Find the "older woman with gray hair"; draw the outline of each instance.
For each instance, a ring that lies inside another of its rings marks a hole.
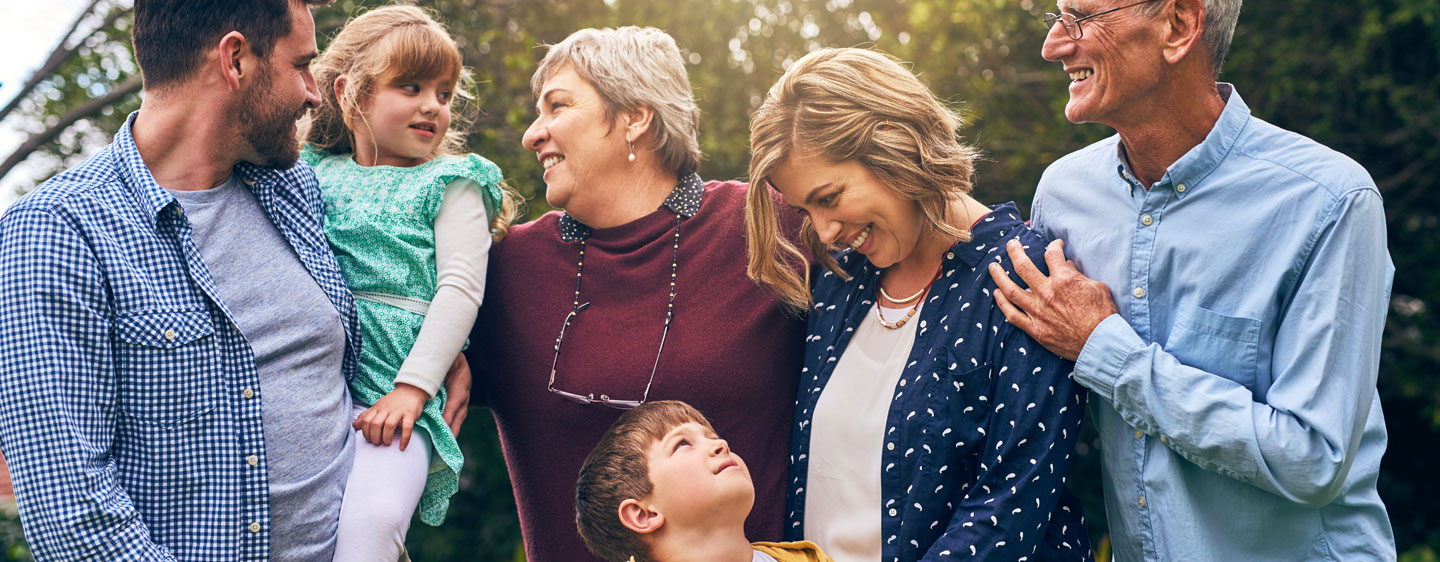
[[[533,561],[592,560],[575,529],[575,481],[584,458],[623,409],[656,399],[684,400],[706,414],[745,460],[754,480],[756,503],[746,526],[747,537],[771,541],[782,537],[790,423],[800,369],[803,323],[786,315],[772,293],[746,278],[744,206],[747,186],[737,182],[704,182],[699,175],[698,112],[681,55],[673,39],[655,28],[579,30],[549,50],[532,78],[538,115],[522,141],[545,166],[546,200],[558,210],[515,229],[492,250],[488,293],[467,353],[474,373],[475,397],[491,408],[497,421],[517,501],[528,557]]]

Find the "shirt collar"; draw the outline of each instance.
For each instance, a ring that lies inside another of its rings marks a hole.
[[[691,217],[699,212],[704,191],[704,182],[697,173],[692,172],[681,178],[667,198],[662,203],[661,208],[667,208],[678,215],[687,218]],[[559,223],[560,232],[562,240],[566,242],[573,242],[586,239],[591,235],[592,229],[571,216],[567,212],[562,214]]]
[[[139,110],[131,113],[114,137],[113,148],[119,174],[123,182],[133,190],[153,227],[159,212],[172,203],[176,199],[158,184],[146,166],[134,142],[132,131],[132,127]]]
[[[966,242],[957,242],[945,256],[946,268],[952,267],[954,261],[958,260],[973,269],[979,266],[987,256],[999,250],[998,242],[1006,237],[1015,227],[1024,225],[1016,206],[1012,201],[991,207],[991,212],[979,220],[970,231],[971,240]]]
[[[175,201],[174,197],[156,181],[143,160],[134,142],[132,128],[138,114],[138,110],[131,113],[115,136],[113,145],[121,179],[134,190],[153,227],[159,213]],[[294,172],[299,165],[288,170],[280,170],[240,161],[232,170],[259,195],[283,183],[286,174]]]
[[[1226,102],[1224,110],[1204,140],[1185,154],[1168,168],[1157,185],[1171,188],[1182,199],[1202,186],[1203,182],[1231,152],[1250,119],[1251,111],[1231,83],[1216,83],[1220,97]],[[1133,175],[1126,170],[1126,149],[1122,141],[1117,146],[1117,172],[1127,184],[1134,185]]]

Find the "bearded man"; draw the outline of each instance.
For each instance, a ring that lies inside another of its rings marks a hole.
[[[143,103],[102,152],[51,179],[12,206],[0,223],[0,438],[12,474],[25,535],[37,559],[158,560],[330,560],[338,515],[352,453],[347,379],[355,372],[360,345],[354,303],[321,230],[322,202],[312,171],[299,163],[295,121],[320,100],[309,65],[317,53],[311,7],[327,0],[136,0],[132,37],[145,88]]]

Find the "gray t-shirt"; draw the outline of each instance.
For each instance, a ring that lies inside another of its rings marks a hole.
[[[347,339],[339,314],[278,229],[268,219],[250,188],[236,175],[224,184],[205,191],[173,191],[193,229],[193,238],[233,319],[252,347],[257,366],[267,462],[271,524],[270,560],[331,560],[340,506],[353,455],[350,426],[351,407],[342,367]]]

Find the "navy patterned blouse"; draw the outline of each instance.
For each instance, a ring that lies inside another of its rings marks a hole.
[[[1064,485],[1083,415],[1084,389],[1072,380],[1073,364],[1050,353],[1006,320],[990,295],[995,286],[984,266],[996,260],[1018,281],[1003,244],[1017,237],[1042,271],[1045,240],[1025,226],[1013,204],[997,206],[972,229],[973,240],[955,244],[944,258],[941,278],[934,283],[917,318],[916,339],[890,405],[882,463],[882,561],[959,560],[1092,560],[1080,502]],[[811,424],[818,399],[853,334],[873,305],[880,271],[862,255],[846,249],[835,256],[852,280],[846,281],[826,270],[815,283],[792,438],[791,483],[787,501],[787,539],[802,539]]]

